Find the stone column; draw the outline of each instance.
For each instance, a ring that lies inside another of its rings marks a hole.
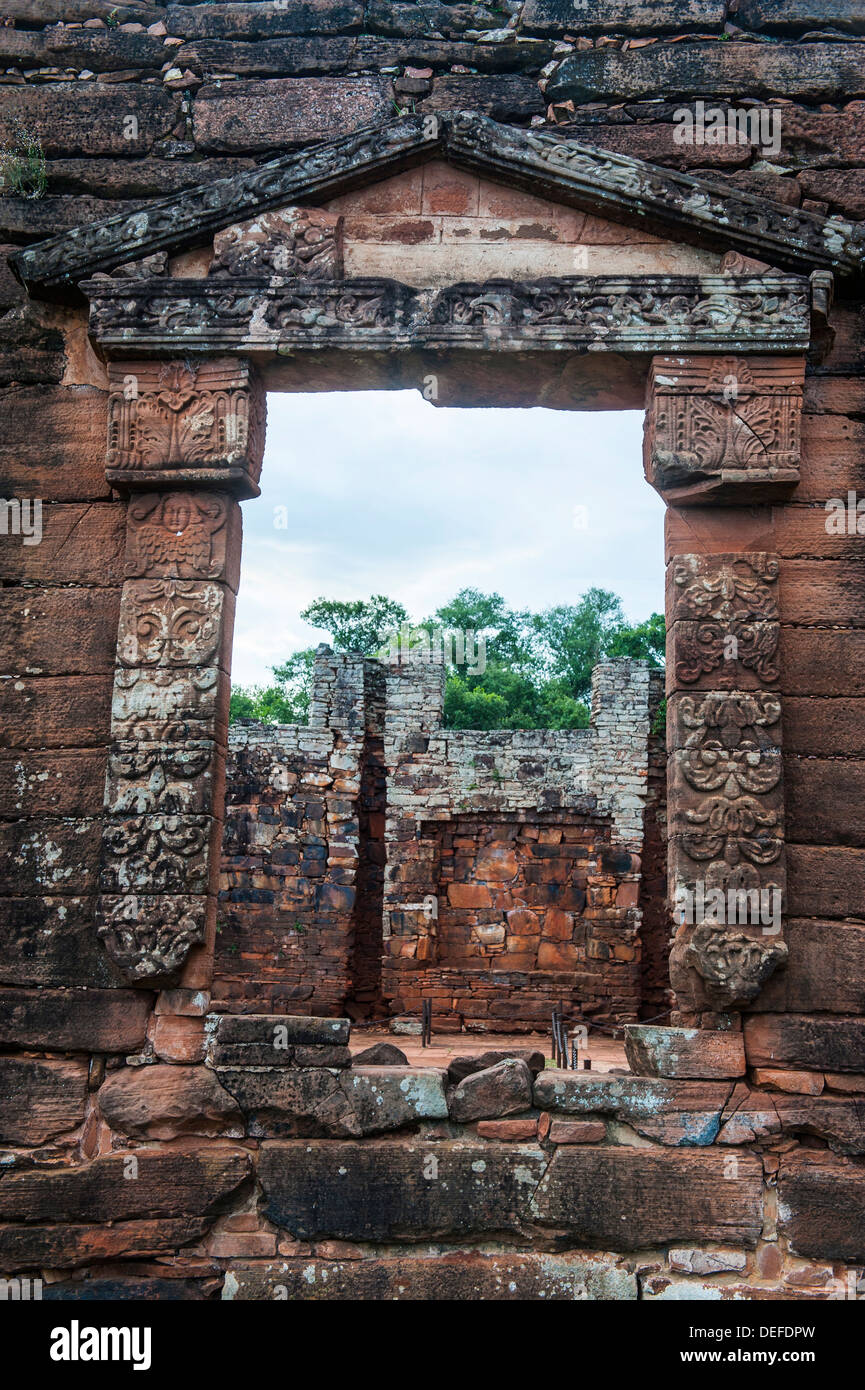
[[[784,822],[778,599],[779,556],[764,551],[672,555],[667,570],[668,891],[678,927],[670,959],[671,981],[685,1021],[717,1021],[717,1015],[751,1004],[770,974],[787,960],[780,914],[785,907]],[[799,438],[804,360],[800,357],[655,357],[651,365],[645,437],[645,475],[669,504],[680,506],[749,505],[786,498],[798,482]]]
[[[228,716],[231,645],[241,546],[240,497],[257,496],[264,432],[264,393],[245,362],[230,360],[192,363],[112,363],[107,478],[129,494],[125,574],[117,644],[97,929],[106,950],[131,983],[181,986],[189,1009],[187,992],[208,990],[214,934]]]

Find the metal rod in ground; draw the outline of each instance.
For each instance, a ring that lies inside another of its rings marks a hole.
[[[571,1069],[578,1070],[578,1044],[576,1038],[571,1039]]]
[[[557,1039],[556,1016],[556,1010],[553,1008],[551,1018],[551,1060],[555,1063],[557,1059]]]

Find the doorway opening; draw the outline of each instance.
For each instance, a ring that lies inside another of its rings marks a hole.
[[[664,761],[650,773],[650,738],[658,763],[660,697],[663,631],[651,623],[663,609],[662,503],[638,472],[642,418],[638,411],[583,413],[546,409],[437,409],[416,390],[271,395],[261,498],[244,508],[246,537],[234,646],[232,711],[215,980],[215,1007],[233,1011],[347,1014],[363,1027],[416,1029],[425,1003],[432,1007],[436,1033],[468,1031],[481,1040],[545,1032],[557,1004],[611,1032],[622,1022],[659,1014],[667,993],[662,821]],[[641,850],[655,836],[650,887],[656,906],[645,901]],[[648,945],[641,927],[648,910],[657,939]]]

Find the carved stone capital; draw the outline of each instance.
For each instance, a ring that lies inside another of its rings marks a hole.
[[[109,424],[106,478],[113,484],[130,491],[179,486],[203,486],[221,488],[241,497],[257,497],[264,442],[265,399],[263,386],[243,359],[215,358],[197,361],[109,363]]]
[[[805,357],[731,355],[727,356],[655,356],[650,370],[644,440],[644,464],[647,479],[668,502],[683,505],[739,505],[786,496],[799,481],[800,433]]]

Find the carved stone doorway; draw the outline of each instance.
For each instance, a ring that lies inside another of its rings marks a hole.
[[[681,522],[702,508],[765,507],[764,537],[799,480],[799,416],[806,357],[825,347],[833,273],[850,275],[862,261],[862,230],[605,152],[460,113],[408,118],[322,146],[17,253],[17,272],[35,296],[89,299],[91,342],[107,362],[111,389],[106,477],[128,504],[127,565],[118,636],[98,931],[110,955],[130,981],[206,988],[210,980],[232,628],[240,546],[239,498],[258,495],[266,389],[420,383],[434,373],[442,401],[489,401],[489,381],[514,404],[535,396],[569,408],[634,403],[646,389],[646,474],[672,508],[667,556],[670,886],[785,890],[778,600],[782,567],[774,548],[683,547]],[[656,266],[616,274],[616,255],[589,257],[588,273],[465,282],[455,240],[446,284],[346,275],[337,236],[326,238],[329,202],[433,160],[625,228],[649,228],[651,236],[702,254],[683,275]],[[700,921],[683,925],[673,953],[673,979],[683,1020],[699,1020],[747,1006],[786,956],[782,935]]]

